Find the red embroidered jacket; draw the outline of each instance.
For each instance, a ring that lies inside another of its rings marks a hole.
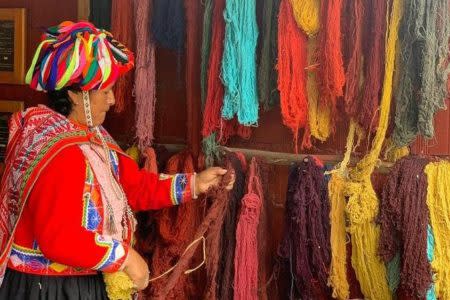
[[[8,263],[8,267],[22,272],[45,275],[73,275],[94,274],[98,271],[113,272],[120,269],[127,255],[130,244],[129,240],[119,241],[103,234],[103,221],[104,215],[99,184],[87,159],[78,145],[71,145],[56,155],[42,171],[31,192],[16,229],[10,257]],[[139,169],[136,163],[130,158],[122,154],[112,151],[117,160],[116,165],[120,181],[132,210],[137,211],[159,209],[191,200],[192,174],[179,174],[171,176],[160,176]]]

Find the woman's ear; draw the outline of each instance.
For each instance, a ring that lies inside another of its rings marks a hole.
[[[81,104],[82,104],[82,97],[80,92],[75,92],[71,90],[68,90],[68,95],[69,99],[72,103],[72,104],[77,106]]]

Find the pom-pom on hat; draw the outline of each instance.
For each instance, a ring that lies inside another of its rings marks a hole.
[[[44,34],[33,58],[32,63],[26,75],[26,82],[32,88],[39,91],[48,91],[59,90],[65,87],[74,86],[86,91],[106,88],[112,84],[123,74],[134,67],[134,56],[132,52],[119,42],[114,39],[110,32],[97,28],[92,24],[85,21],[76,23],[67,21],[56,26],[48,28]]]

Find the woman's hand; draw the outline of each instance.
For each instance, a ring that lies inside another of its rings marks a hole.
[[[127,259],[126,258],[125,265],[123,271],[128,275],[135,285],[137,290],[143,290],[148,286],[149,282],[149,269],[145,261],[134,249],[130,248]]]
[[[198,195],[204,193],[209,189],[213,187],[217,187],[220,183],[222,181],[223,177],[227,172],[227,170],[219,167],[211,167],[201,172],[196,175],[195,184],[195,193]],[[235,180],[235,175],[232,173],[230,182],[227,185],[225,189],[230,190],[233,188]]]

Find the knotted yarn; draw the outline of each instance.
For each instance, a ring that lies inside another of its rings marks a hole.
[[[149,25],[152,21],[148,18],[151,16],[151,0],[134,0],[134,26],[136,33],[136,65],[135,76],[136,126],[136,135],[139,147],[142,151],[146,147],[152,144],[154,137],[155,109],[156,99],[156,83],[155,50],[155,46],[148,33]]]
[[[320,65],[319,70],[321,101],[324,101],[330,104],[334,118],[337,116],[337,98],[343,96],[343,89],[345,82],[345,73],[343,64],[343,60],[341,48],[341,22],[342,0],[321,1],[321,19],[323,23],[319,36],[319,59]]]
[[[384,262],[390,262],[399,253],[400,288],[406,296],[424,298],[432,281],[431,270],[427,257],[427,243],[428,209],[426,205],[427,180],[424,169],[428,162],[427,159],[413,156],[409,156],[398,161],[392,169],[384,186],[380,203],[380,210],[378,221],[381,227],[381,232],[379,246],[379,253]]]
[[[133,20],[133,3],[128,0],[112,0],[112,5],[111,20],[115,20],[111,24],[111,31],[115,36],[118,39],[122,41],[131,49],[135,49],[135,34]],[[114,86],[115,105],[113,109],[117,112],[121,112],[132,103],[133,93],[132,95],[133,87],[133,80],[134,76],[132,71],[119,78]]]
[[[278,22],[278,62],[277,66],[278,72],[278,88],[280,92],[280,98],[281,112],[284,125],[290,128],[294,137],[294,148],[296,153],[298,153],[298,141],[299,129],[307,127],[308,109],[306,85],[306,73],[305,68],[307,64],[307,36],[300,30],[295,22],[291,5],[289,0],[281,0]]]
[[[448,217],[450,214],[450,191],[448,188],[448,179],[450,175],[450,162],[446,161],[441,161],[428,164],[425,168],[425,172],[427,176],[428,183],[427,198],[427,203],[430,215],[430,222],[434,238],[434,256],[431,265],[435,274],[435,279],[434,277],[436,295],[438,299],[450,299],[450,267],[450,239],[448,238],[450,234],[450,221]]]
[[[389,290],[386,279],[386,268],[377,255],[380,229],[375,223],[375,219],[378,213],[378,199],[371,182],[370,177],[375,167],[382,148],[388,126],[389,116],[392,94],[392,87],[395,59],[396,41],[398,37],[399,24],[402,16],[403,0],[393,0],[392,9],[387,21],[389,25],[386,40],[386,55],[383,91],[381,101],[379,126],[372,142],[372,148],[368,154],[362,158],[354,168],[350,170],[349,177],[345,190],[345,194],[348,199],[346,210],[349,221],[349,231],[351,235],[352,247],[352,264],[365,297],[373,299],[391,299],[392,295]]]
[[[240,124],[248,126],[257,124],[259,104],[257,92],[256,69],[256,49],[258,34],[258,29],[256,19],[256,0],[248,0],[244,1],[232,0],[227,0],[225,6],[224,14],[225,24],[225,31],[224,48],[221,71],[225,89],[225,93],[223,101],[222,116],[224,119],[231,120],[236,114]]]
[[[295,18],[298,25],[308,36],[312,36],[316,34],[319,30],[320,26],[320,0],[290,0],[291,2]]]
[[[262,204],[264,200],[264,194],[262,188],[258,165],[255,158],[252,158],[247,181],[247,194],[241,199],[241,206],[239,214],[239,218],[236,230],[236,247],[234,261],[234,299],[239,300],[258,299],[258,238],[258,227]]]

